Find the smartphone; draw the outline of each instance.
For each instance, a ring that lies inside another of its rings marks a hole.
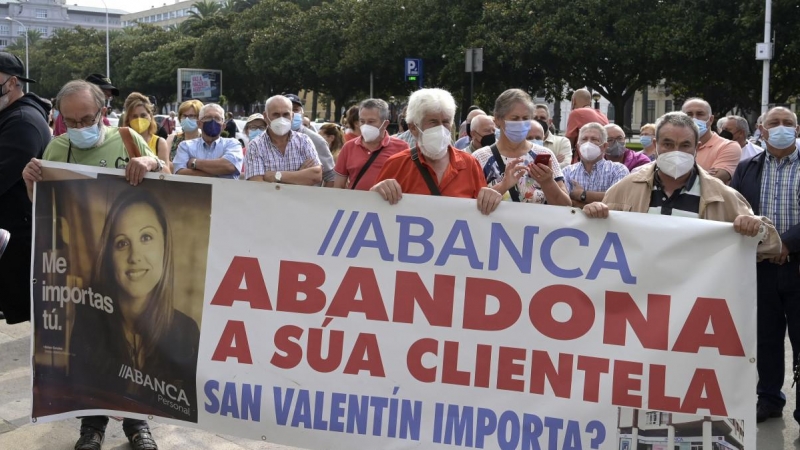
[[[550,154],[546,154],[542,153],[544,154],[537,154],[534,160],[534,164],[543,164],[547,166],[551,165],[550,164],[550,160],[551,156]]]

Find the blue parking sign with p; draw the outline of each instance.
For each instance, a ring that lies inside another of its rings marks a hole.
[[[420,59],[416,59],[406,58],[405,61],[405,77],[414,76],[420,76],[422,62]]]

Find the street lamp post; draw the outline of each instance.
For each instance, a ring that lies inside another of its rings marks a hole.
[[[10,17],[6,17],[5,19],[16,23],[23,28],[25,36],[25,60],[26,78],[30,79],[29,74],[29,65],[28,54],[29,56],[28,47],[28,28],[21,22]],[[30,83],[26,82],[26,93],[30,92],[29,91],[29,84]]]
[[[106,71],[106,77],[111,78],[110,69],[110,58],[109,35],[109,15],[107,6],[105,0],[100,0],[103,4],[105,8],[106,12]]]
[[[594,109],[598,110],[600,109],[600,105],[599,101],[601,98],[602,97],[600,93],[595,92],[592,94],[592,98],[594,101]]]

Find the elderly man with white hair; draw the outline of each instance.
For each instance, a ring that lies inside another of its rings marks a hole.
[[[495,143],[496,139],[495,130],[496,130],[496,126],[492,117],[484,114],[480,114],[471,119],[470,126],[470,131],[469,136],[470,140],[468,145],[464,150],[472,154],[476,151],[481,148],[490,146]]]
[[[264,181],[269,182],[312,186],[319,185],[322,180],[322,169],[319,156],[310,138],[300,131],[292,131],[293,107],[291,100],[283,95],[275,95],[266,101],[264,117],[267,123],[267,131],[249,143],[246,155],[246,171],[245,178],[249,181]]]
[[[601,123],[591,122],[584,125],[579,131],[577,142],[580,160],[564,169],[563,173],[573,206],[581,208],[590,203],[602,201],[606,191],[612,186],[629,174],[629,170],[622,164],[604,159],[608,144],[608,133]]]
[[[210,103],[203,106],[199,113],[198,120],[198,125],[201,130],[201,138],[183,141],[179,145],[173,162],[173,166],[176,174],[182,175],[239,179],[243,162],[243,154],[241,144],[235,138],[222,138],[221,134],[225,121],[225,112],[219,104]]]
[[[626,136],[624,130],[616,124],[609,124],[604,127],[607,133],[607,139],[608,147],[606,150],[606,159],[615,162],[621,163],[631,172],[638,167],[651,163],[650,157],[642,153],[633,151],[625,146],[626,140]]]
[[[487,115],[484,111],[480,109],[475,109],[469,112],[463,124],[462,129],[460,132],[464,134],[456,141],[454,145],[457,149],[464,150],[467,148],[472,139],[471,135],[472,125],[472,121],[476,116]]]
[[[416,138],[417,145],[413,148],[399,152],[387,160],[374,185],[371,190],[377,192],[392,205],[400,201],[404,193],[478,199],[477,208],[484,214],[488,214],[495,210],[501,201],[501,194],[487,187],[484,175],[476,159],[467,153],[459,150],[451,145],[451,130],[456,108],[454,100],[450,93],[441,89],[422,89],[413,93],[409,99],[406,114],[409,129]]]
[[[683,113],[692,118],[699,130],[699,145],[697,149],[696,160],[698,165],[704,169],[710,174],[726,183],[730,181],[741,158],[741,147],[736,143],[721,137],[711,129],[714,119],[710,103],[700,98],[691,98],[685,101],[681,109]]]
[[[748,121],[744,118],[740,116],[733,115],[727,117],[720,133],[720,136],[738,143],[742,149],[742,153],[740,162],[753,157],[765,150],[761,147],[747,140],[750,134],[750,129]],[[722,120],[721,118],[718,125]]]

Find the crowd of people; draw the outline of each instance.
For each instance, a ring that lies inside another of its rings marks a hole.
[[[22,62],[11,54],[0,52],[0,227],[11,231],[11,240],[0,262],[0,281],[4,293],[0,307],[9,324],[30,320],[31,199],[35,182],[42,180],[42,160],[123,169],[126,179],[135,187],[150,172],[371,191],[390,204],[401,202],[404,194],[444,196],[472,199],[481,214],[491,214],[504,202],[533,203],[582,209],[588,218],[605,219],[611,210],[678,216],[732,223],[733,230],[745,236],[762,236],[757,250],[758,308],[758,422],[780,416],[786,401],[782,388],[785,372],[783,350],[787,327],[796,362],[800,343],[800,168],[797,117],[791,110],[776,106],[762,116],[752,137],[747,119],[731,115],[715,123],[711,105],[700,97],[686,100],[679,111],[670,112],[640,128],[641,150],[628,149],[629,135],[591,105],[591,94],[583,88],[575,91],[564,137],[556,134],[548,106],[534,103],[525,91],[511,88],[497,97],[490,113],[472,106],[460,128],[455,122],[457,105],[449,91],[427,88],[413,92],[398,119],[399,133],[390,134],[390,106],[382,99],[368,98],[348,110],[343,125],[325,124],[318,132],[303,123],[303,101],[294,94],[269,97],[262,113],[250,115],[243,130],[248,145],[221,134],[232,121],[220,105],[191,100],[181,103],[165,138],[157,134],[153,105],[146,96],[134,92],[127,97],[120,127],[110,127],[105,118],[109,99],[120,94],[108,78],[99,74],[65,84],[55,100],[56,125],[52,133],[48,125],[52,105],[33,94],[24,94],[25,77]],[[76,450],[100,450],[107,418],[85,417]],[[122,424],[134,450],[157,449],[146,422],[127,419]]]

